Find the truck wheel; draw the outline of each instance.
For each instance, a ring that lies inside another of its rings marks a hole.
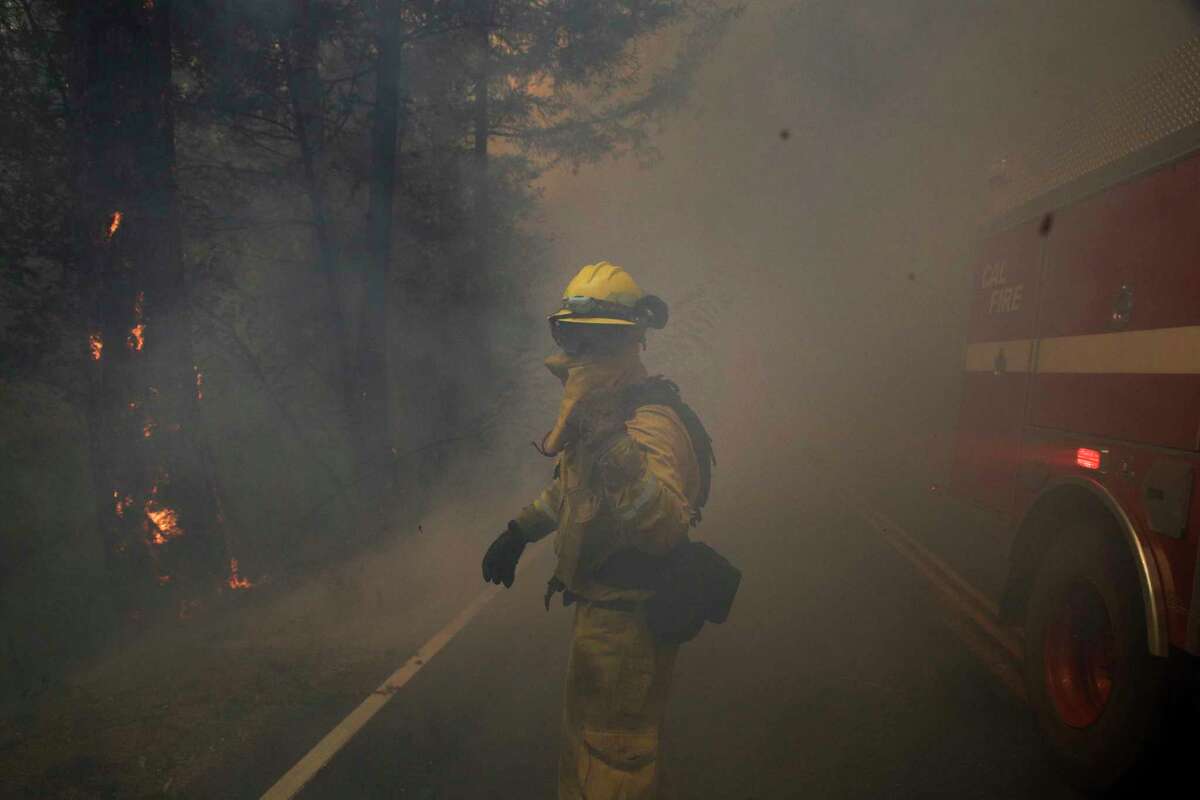
[[[1046,554],[1034,582],[1026,616],[1025,679],[1027,691],[1038,725],[1053,757],[1076,785],[1089,790],[1106,790],[1151,753],[1161,729],[1167,686],[1166,660],[1149,654],[1141,588],[1130,558],[1115,530],[1105,530],[1104,524],[1081,522],[1068,527]]]

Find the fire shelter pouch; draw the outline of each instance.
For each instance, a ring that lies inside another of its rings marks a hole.
[[[689,541],[675,548],[664,558],[654,584],[654,594],[646,603],[646,619],[648,627],[658,641],[665,644],[681,644],[696,637],[706,621],[721,624],[728,618],[741,578],[741,572],[706,543]]]

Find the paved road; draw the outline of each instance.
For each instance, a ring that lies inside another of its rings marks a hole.
[[[681,653],[669,720],[669,766],[679,798],[1069,798],[1074,796],[1042,759],[1026,711],[973,658],[948,629],[925,583],[856,515],[833,495],[794,487],[815,485],[798,474],[794,485],[732,492],[741,501],[722,514],[719,504],[705,520],[704,533],[746,571],[743,586],[729,624],[708,628]],[[549,562],[543,554],[511,590],[503,593],[410,682],[304,790],[302,798],[553,798],[561,679],[567,648],[569,611],[543,612],[540,598]],[[263,790],[276,776],[264,776]]]

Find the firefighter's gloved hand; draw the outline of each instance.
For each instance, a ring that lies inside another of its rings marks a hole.
[[[482,561],[482,572],[484,580],[498,585],[502,583],[506,588],[510,588],[514,582],[517,563],[527,543],[515,521],[510,521],[507,529],[490,545]]]

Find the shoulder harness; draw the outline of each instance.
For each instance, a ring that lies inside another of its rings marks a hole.
[[[694,527],[701,521],[702,511],[710,496],[712,471],[716,461],[712,440],[697,414],[682,398],[677,384],[660,374],[625,388],[621,394],[625,418],[630,420],[642,406],[661,405],[671,408],[683,423],[694,450],[699,468],[700,482],[699,492],[692,508],[691,523]]]

